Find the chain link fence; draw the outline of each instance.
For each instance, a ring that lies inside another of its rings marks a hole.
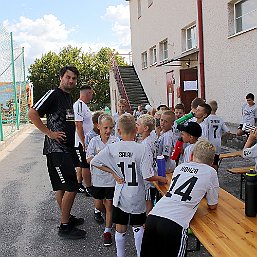
[[[19,47],[13,40],[12,32],[9,33],[0,23],[0,140],[3,141],[4,140],[26,123],[28,122],[28,96],[31,88],[30,84],[26,82],[25,74],[24,53],[24,48]]]

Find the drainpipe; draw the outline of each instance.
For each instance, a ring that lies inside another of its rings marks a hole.
[[[198,29],[199,47],[199,60],[200,78],[201,98],[204,99],[205,99],[205,81],[204,62],[204,52],[203,33],[203,26],[202,7],[202,0],[197,0],[197,6],[198,24]]]

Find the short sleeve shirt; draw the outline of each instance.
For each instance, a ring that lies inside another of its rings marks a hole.
[[[257,144],[253,145],[252,147],[244,149],[243,152],[242,156],[244,157],[242,158],[254,158],[255,160],[255,169],[257,169]]]
[[[78,99],[74,104],[73,106],[75,118],[75,121],[79,121],[82,122],[83,126],[84,133],[85,137],[86,135],[89,131],[93,129],[93,125],[91,112],[87,105],[82,100]],[[75,139],[75,146],[78,146],[80,142],[81,143],[82,143],[78,135],[77,131],[76,130]],[[83,143],[85,143],[84,141]]]
[[[201,200],[206,194],[206,198],[209,205],[214,205],[218,203],[218,198],[219,184],[218,180],[217,173],[213,168],[205,164],[199,163],[192,162],[188,163],[184,163],[177,166],[175,170],[172,178],[171,185],[166,195],[160,199],[150,213],[151,214],[172,220],[184,228],[188,228],[189,224],[195,213]]]
[[[245,123],[255,126],[255,119],[257,119],[257,105],[255,104],[252,106],[250,106],[246,103],[244,103],[242,107],[242,123]]]
[[[122,141],[107,145],[101,152],[92,159],[91,164],[97,166],[106,166],[110,168],[119,176],[125,180],[125,184],[117,184],[116,182],[113,203],[114,206],[119,208],[123,211],[127,213],[136,214],[140,214],[146,212],[145,195],[145,190],[144,179],[150,178],[154,175],[151,168],[151,154],[147,148],[143,144],[139,144],[133,141]]]
[[[54,152],[69,152],[74,146],[75,128],[73,107],[72,104],[72,98],[70,94],[65,92],[61,88],[57,88],[53,90],[49,90],[33,107],[39,114],[41,118],[46,114],[47,120],[47,128],[54,132],[59,131],[65,132],[66,137],[64,141],[58,142],[46,136],[45,137],[43,153],[48,154]]]

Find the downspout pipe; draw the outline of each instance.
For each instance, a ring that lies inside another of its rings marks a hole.
[[[199,48],[199,61],[200,79],[200,85],[201,93],[200,97],[205,100],[206,99],[205,92],[205,79],[204,60],[204,51],[203,32],[203,25],[202,6],[202,0],[197,0],[197,6],[198,24],[198,30]]]

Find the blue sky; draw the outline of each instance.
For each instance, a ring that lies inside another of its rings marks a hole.
[[[51,0],[8,0],[1,7],[0,18],[0,22],[9,32],[12,31],[15,42],[20,45],[25,47],[26,63],[31,64],[36,58],[40,58],[42,54],[51,50],[57,52],[60,48],[69,44],[80,47],[85,51],[96,51],[105,46],[117,49],[121,53],[128,53],[130,49],[129,14],[128,2],[124,0],[75,0],[71,1]]]

